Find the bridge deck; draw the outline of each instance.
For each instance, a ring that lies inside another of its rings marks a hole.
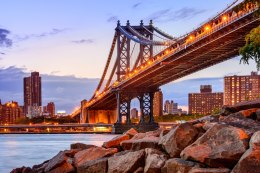
[[[173,46],[164,51],[164,57],[155,56],[154,61],[149,65],[130,78],[125,80],[115,87],[108,90],[99,98],[93,101],[90,105],[85,106],[91,109],[116,109],[116,97],[113,91],[119,89],[124,91],[133,92],[133,93],[143,89],[153,90],[163,85],[188,75],[216,64],[234,57],[238,55],[239,48],[245,44],[245,36],[254,28],[260,24],[259,19],[255,17],[253,11],[230,22],[214,28],[209,32],[198,38],[191,43],[181,46],[177,49]]]

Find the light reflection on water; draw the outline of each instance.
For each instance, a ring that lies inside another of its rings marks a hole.
[[[103,142],[108,140],[114,137],[116,135],[104,134],[5,134],[0,136],[0,173],[6,173],[10,172],[14,168],[24,166],[31,166],[42,163],[42,162],[51,158],[55,155],[62,150],[69,149],[71,143],[81,142],[83,143],[96,145],[101,146]]]

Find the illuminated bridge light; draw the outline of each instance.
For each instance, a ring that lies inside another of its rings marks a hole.
[[[208,25],[207,24],[204,28],[205,31],[209,31],[210,30],[210,26]]]
[[[226,15],[222,17],[222,21],[227,21],[228,17]]]

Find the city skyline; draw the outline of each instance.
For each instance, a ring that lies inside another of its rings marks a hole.
[[[1,86],[0,96],[4,101],[15,100],[20,100],[20,94],[18,86],[13,90],[9,89],[11,84],[7,85],[3,83],[7,80],[5,74],[11,74],[10,70],[16,71],[14,78],[18,81],[20,80],[15,78],[19,76],[23,77],[32,71],[39,71],[42,75],[47,77],[43,91],[45,98],[44,103],[51,101],[57,102],[57,108],[66,110],[69,114],[79,104],[82,99],[89,99],[94,90],[101,75],[108,52],[117,19],[120,19],[123,24],[129,19],[131,24],[138,24],[142,18],[146,24],[152,18],[155,24],[167,32],[175,36],[179,36],[191,30],[206,20],[209,16],[213,16],[227,6],[222,4],[229,4],[234,1],[214,1],[208,4],[201,0],[195,1],[198,3],[190,3],[194,1],[181,2],[169,2],[164,4],[170,4],[170,7],[155,1],[148,3],[145,1],[127,1],[127,5],[132,7],[127,9],[125,14],[112,10],[117,1],[111,1],[107,4],[105,12],[95,13],[91,7],[97,7],[98,3],[90,2],[87,7],[85,1],[78,1],[71,6],[70,2],[65,1],[62,6],[57,2],[50,3],[50,1],[38,1],[41,3],[21,3],[13,0],[3,3],[4,14],[9,14],[9,19],[1,18],[0,28],[12,32],[6,36],[13,41],[13,45],[7,48],[1,47],[0,68]],[[239,57],[238,57],[193,74],[179,80],[185,83],[189,79],[197,79],[206,80],[203,78],[217,79],[229,74],[249,74],[255,67],[255,63],[251,62],[249,66],[239,65]],[[177,86],[176,82],[163,86],[162,90],[166,95],[165,99],[171,97],[175,100],[181,94],[172,95],[172,90]],[[68,14],[72,15],[63,20],[69,9],[76,9],[77,6],[78,12]],[[12,6],[13,1],[19,4],[19,10]],[[45,14],[40,8],[46,9],[50,8],[49,14]],[[23,17],[23,22],[13,22],[19,17]],[[187,101],[177,101],[183,106],[187,106]],[[7,12],[11,7],[15,9],[16,13]],[[73,85],[77,85],[81,92],[75,91]],[[31,28],[29,23],[35,23],[39,24]],[[88,16],[93,16],[93,13],[97,15],[94,20]],[[33,11],[36,15],[34,16],[30,15]],[[222,87],[217,88],[212,86],[218,90],[223,89]],[[51,19],[49,21],[49,15],[53,15]],[[56,7],[59,11],[56,15]],[[147,9],[143,6],[150,6]],[[119,8],[124,6],[119,4]],[[91,10],[82,10],[86,8]],[[49,98],[51,95],[54,99]]]

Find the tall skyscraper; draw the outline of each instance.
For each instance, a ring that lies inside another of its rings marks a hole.
[[[153,112],[154,116],[162,116],[163,114],[163,95],[162,91],[157,91],[159,92],[155,92],[153,102]]]
[[[212,93],[212,89],[211,85],[201,85],[200,88],[200,93],[189,93],[189,114],[200,114],[205,115],[210,114],[216,109],[221,109],[221,108],[223,105],[223,93],[221,92]]]
[[[47,111],[48,112],[50,116],[55,116],[55,106],[54,102],[49,102],[46,107]]]
[[[254,100],[258,98],[260,98],[260,75],[257,74],[257,72],[252,72],[251,75],[243,76],[235,76],[237,75],[231,76],[226,76],[224,79],[224,104],[227,105],[233,105],[237,103],[249,100]]]
[[[38,112],[39,109],[41,109],[42,103],[41,86],[41,77],[39,76],[39,72],[32,72],[30,77],[25,77],[24,80],[24,112],[26,115],[30,112],[33,112],[38,114],[39,110]],[[33,110],[37,110],[37,111],[36,112]]]

